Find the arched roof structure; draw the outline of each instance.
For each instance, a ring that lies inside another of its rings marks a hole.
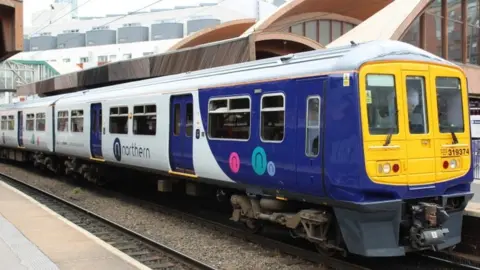
[[[327,48],[348,45],[352,41],[359,43],[374,40],[379,40],[390,39],[397,40],[401,38],[401,37],[416,18],[421,14],[431,1],[429,0],[410,0],[408,1],[395,1],[363,22],[346,34],[327,45]]]
[[[285,3],[275,12],[271,15],[257,22],[253,19],[238,20],[224,23],[212,28],[207,29],[196,33],[183,39],[169,49],[169,51],[193,47],[236,37],[247,37],[251,36],[256,47],[257,56],[261,58],[287,53],[293,53],[324,48],[325,44],[321,44],[317,41],[297,34],[289,33],[288,29],[293,25],[304,22],[315,20],[330,20],[344,22],[348,23],[352,25],[357,25],[383,8],[394,0],[377,0],[364,5],[358,5],[358,0],[294,0]]]
[[[244,32],[250,27],[255,24],[255,19],[242,19],[238,20],[229,21],[214,27],[204,29],[186,37],[181,40],[169,49],[169,51],[181,49],[219,41],[234,38],[240,36]]]
[[[256,34],[254,39],[255,43],[256,59],[259,59],[301,52],[312,50],[323,49],[325,47],[317,42],[306,37],[290,33],[282,32],[266,32],[262,33]]]
[[[268,31],[272,27],[277,27],[278,29],[279,24],[288,23],[289,19],[292,24],[291,18],[296,18],[298,22],[300,20],[325,18],[327,16],[334,14],[342,18],[359,22],[365,20],[392,2],[393,0],[368,1],[370,2],[360,6],[358,0],[294,0],[285,3],[272,15],[261,20],[247,30],[243,35],[246,36],[258,32]]]

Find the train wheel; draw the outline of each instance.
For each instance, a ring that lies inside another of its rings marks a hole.
[[[263,223],[257,220],[251,219],[249,219],[245,221],[244,224],[249,231],[255,234],[260,232],[263,228]]]
[[[332,257],[336,256],[340,254],[339,250],[332,248],[327,248],[325,247],[321,244],[315,243],[315,247],[316,247],[318,253],[319,253],[323,256],[328,257]]]

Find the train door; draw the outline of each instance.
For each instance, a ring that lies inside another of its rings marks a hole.
[[[300,80],[296,82],[297,108],[297,144],[296,151],[297,184],[303,190],[309,190],[311,193],[324,195],[324,190],[322,172],[322,138],[321,134],[322,130],[322,100],[324,89],[328,80],[316,78],[310,79]]]
[[[102,146],[102,103],[95,103],[91,105],[90,116],[90,142],[91,154],[92,158],[103,159]]]
[[[24,147],[23,142],[23,112],[19,110],[17,120],[18,124],[17,125],[18,129],[17,132],[18,132],[17,136],[18,140],[18,146],[20,147]]]
[[[173,171],[190,174],[194,175],[193,160],[193,106],[192,95],[183,95],[181,96],[172,96],[170,104],[170,137],[169,142],[170,160],[170,164]]]
[[[430,84],[429,74],[424,71],[411,70],[402,72],[402,82],[406,96],[404,100],[407,111],[405,120],[406,124],[407,163],[408,173],[407,177],[408,185],[420,185],[435,182],[435,147],[433,139],[432,113],[432,99],[436,97],[429,92]]]

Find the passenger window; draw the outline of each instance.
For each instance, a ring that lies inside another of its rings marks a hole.
[[[46,114],[44,113],[37,113],[36,116],[36,131],[45,131]]]
[[[34,114],[26,114],[26,131],[33,131],[34,129],[34,124],[35,118]]]
[[[398,127],[397,104],[395,82],[395,78],[393,75],[379,74],[369,74],[366,78],[366,93],[367,113],[369,129],[370,134],[377,135],[398,134],[399,130]]]
[[[441,133],[464,132],[463,104],[462,99],[462,91],[460,81],[458,78],[446,77],[437,77],[436,80],[437,100],[438,112],[439,129]]]
[[[7,116],[1,116],[1,130],[7,130],[8,124]]]
[[[124,106],[120,107],[114,107],[110,108],[109,128],[109,132],[112,134],[128,134],[128,113],[129,111],[127,106]]]
[[[261,105],[261,139],[264,141],[278,142],[284,140],[285,120],[285,103],[283,95],[270,95],[266,96],[262,96]]]
[[[8,118],[8,130],[14,130],[15,123],[15,119],[13,115],[9,115]]]
[[[140,105],[134,106],[133,123],[133,133],[137,135],[156,135],[156,105]]]
[[[175,104],[174,109],[174,118],[175,122],[174,123],[174,131],[173,131],[175,136],[178,136],[180,132],[181,119],[180,108],[180,104]]]
[[[306,155],[310,157],[314,157],[318,156],[319,152],[320,123],[320,97],[316,96],[312,97],[307,97],[307,106],[306,111],[307,109],[306,122],[306,134],[305,149]]]
[[[60,111],[58,112],[57,123],[57,130],[63,132],[68,132],[68,115],[69,115],[68,111]]]
[[[219,139],[240,140],[248,140],[250,137],[250,117],[251,111],[250,98],[243,96],[241,97],[234,97],[210,100],[209,105],[209,119],[208,123],[209,131],[209,138]]]
[[[186,131],[185,129],[186,135],[187,137],[191,137],[193,132],[193,104],[191,103],[187,103],[186,106]]]
[[[408,110],[409,126],[409,130],[411,134],[426,134],[429,132],[428,123],[428,118],[426,98],[425,81],[425,77],[415,76],[407,76],[406,84],[407,90]]]
[[[72,110],[71,113],[71,131],[74,132],[83,132],[84,126],[84,115],[83,110]]]

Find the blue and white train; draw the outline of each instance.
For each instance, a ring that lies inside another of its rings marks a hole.
[[[120,166],[153,172],[159,175],[159,191],[170,191],[172,182],[184,181],[191,192],[200,182],[228,195],[233,207],[232,219],[254,228],[265,222],[275,223],[316,244],[320,251],[337,251],[369,256],[403,256],[406,252],[430,249],[438,250],[452,247],[461,241],[462,211],[472,196],[470,185],[472,181],[470,129],[466,77],[459,67],[411,45],[395,41],[375,41],[338,48],[308,52],[111,86],[14,104],[0,109],[2,141],[0,153],[3,158],[30,161],[59,173],[77,174],[91,181],[99,181],[111,166]]]

